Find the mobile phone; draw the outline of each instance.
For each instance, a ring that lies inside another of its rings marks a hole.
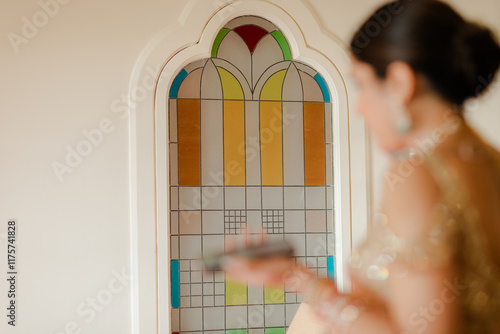
[[[293,248],[288,243],[283,241],[284,242],[266,242],[256,245],[250,245],[246,247],[236,249],[230,252],[208,256],[203,259],[205,269],[211,271],[218,271],[222,269],[225,261],[231,256],[238,256],[250,259],[266,259],[276,257],[293,257],[295,252]]]

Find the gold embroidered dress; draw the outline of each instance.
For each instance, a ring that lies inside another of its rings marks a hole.
[[[426,232],[411,238],[400,238],[388,227],[386,215],[379,214],[371,229],[371,235],[359,249],[353,252],[351,263],[351,273],[354,279],[364,287],[370,289],[384,301],[387,297],[387,285],[390,275],[404,277],[409,269],[422,271],[436,269],[446,266],[454,268],[455,282],[445,282],[444,286],[449,292],[440,296],[434,307],[438,309],[446,303],[456,299],[458,303],[459,333],[500,333],[500,268],[488,246],[489,241],[481,221],[486,215],[481,215],[475,203],[482,199],[472,199],[471,183],[463,182],[464,176],[449,157],[448,152],[433,148],[427,152],[422,162],[428,170],[440,189],[440,200],[435,206],[431,227]],[[465,124],[461,124],[455,132],[450,135],[448,146],[458,152],[457,156],[473,161],[486,171],[491,171],[496,177],[490,180],[494,188],[500,190],[500,161],[498,153],[490,147]],[[482,196],[497,196],[486,193]]]

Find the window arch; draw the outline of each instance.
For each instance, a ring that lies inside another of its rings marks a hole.
[[[171,320],[172,332],[255,333],[284,333],[301,301],[301,296],[282,287],[249,287],[235,283],[220,273],[202,273],[200,257],[222,251],[227,245],[241,242],[239,233],[245,230],[257,238],[262,230],[272,239],[286,240],[295,246],[297,260],[316,270],[320,276],[334,278],[333,145],[331,96],[325,81],[319,73],[308,65],[293,59],[288,43],[282,32],[267,20],[254,16],[242,16],[228,22],[218,33],[213,44],[210,58],[195,61],[181,69],[171,85],[169,93],[170,155],[169,177],[170,185],[170,224]]]

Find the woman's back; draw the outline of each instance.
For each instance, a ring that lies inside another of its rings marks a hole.
[[[463,314],[463,333],[500,333],[500,175],[500,153],[484,142],[469,126],[464,126],[437,155],[442,159],[440,164],[434,165],[433,169],[439,168],[443,170],[433,170],[433,174],[437,174],[441,190],[447,199],[447,205],[452,212],[453,222],[450,228],[455,229],[455,234],[452,240],[456,274],[460,284],[465,286],[464,291],[459,297]]]

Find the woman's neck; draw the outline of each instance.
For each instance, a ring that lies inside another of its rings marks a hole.
[[[455,136],[456,133],[466,125],[462,115],[462,110],[452,105],[434,97],[425,97],[414,101],[411,106],[409,111],[412,118],[412,128],[410,132],[403,136],[400,149],[391,153],[392,157],[399,159],[407,159],[413,154],[428,154],[433,152],[437,149],[444,150],[453,145],[453,141],[448,138]]]
[[[427,142],[428,146],[432,142],[433,147],[442,147],[447,146],[448,141],[448,137],[457,132],[464,124],[464,120],[462,114],[462,109],[452,104],[432,96],[427,96],[414,101],[410,107],[410,111],[413,123],[413,128],[403,140],[405,147],[415,148],[417,146],[422,146],[422,142]]]

